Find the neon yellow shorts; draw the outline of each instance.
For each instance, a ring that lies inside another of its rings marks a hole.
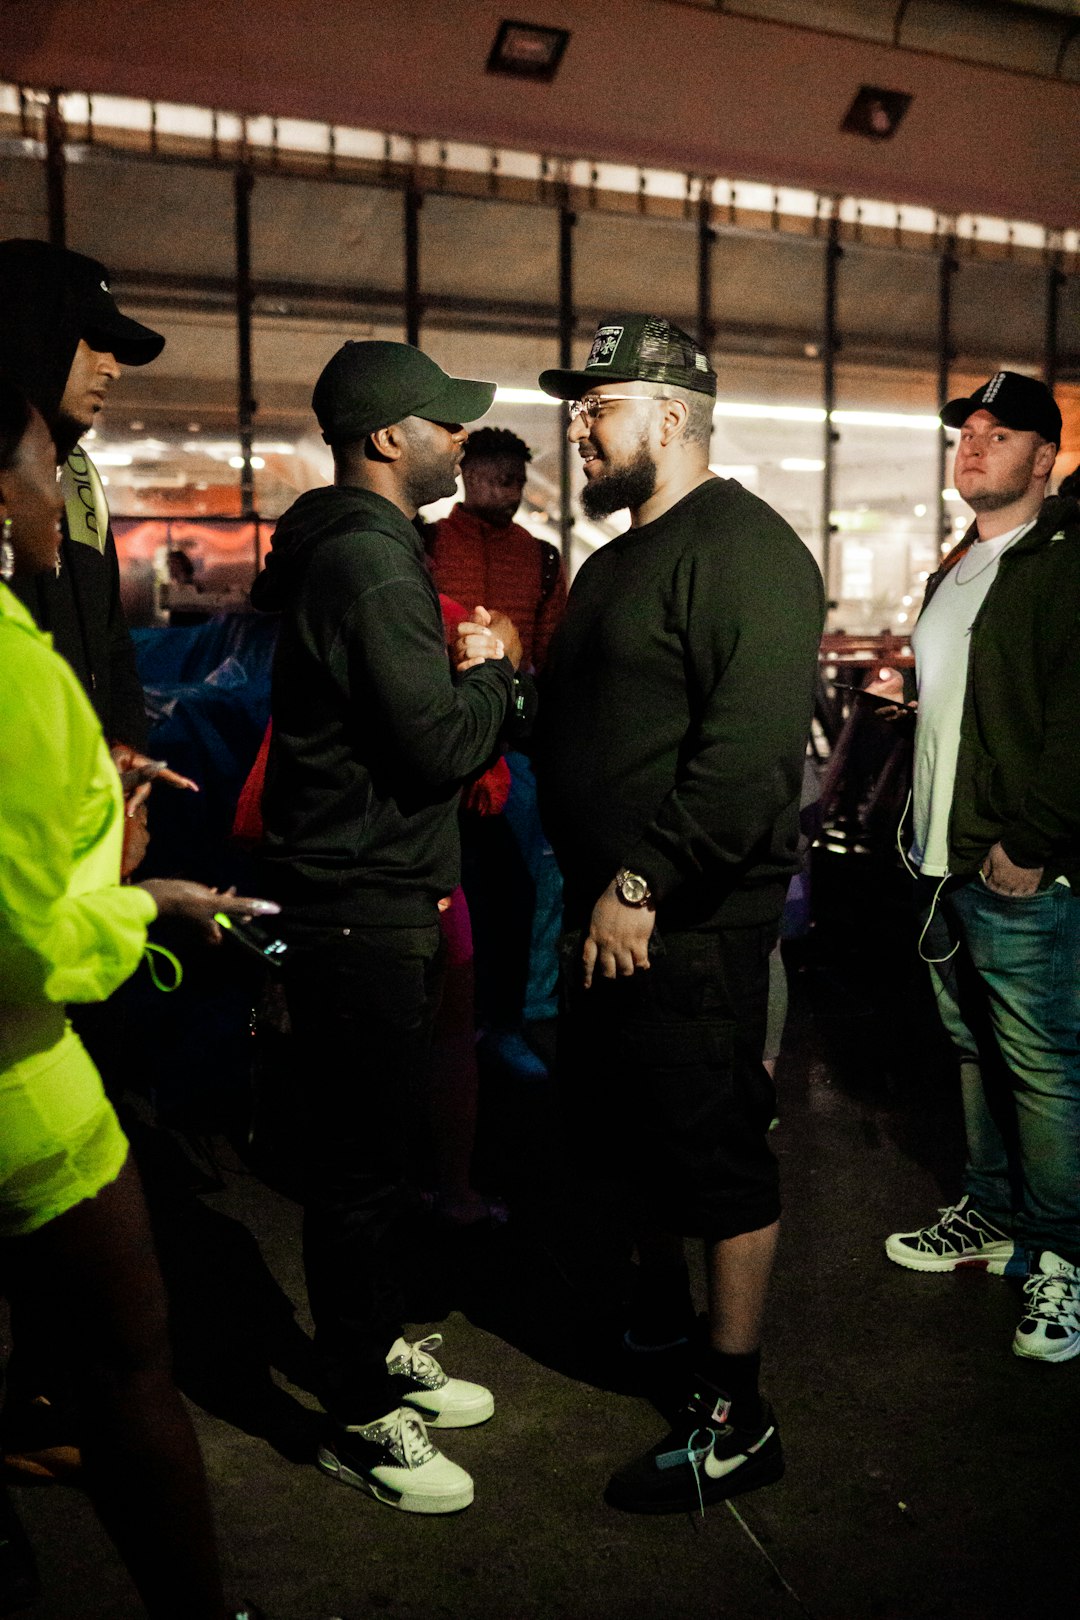
[[[60,1008],[44,1006],[39,1009],[0,1009],[0,1020],[6,1027],[0,1040],[0,1236],[17,1236],[32,1232],[117,1179],[129,1147],[94,1064]]]

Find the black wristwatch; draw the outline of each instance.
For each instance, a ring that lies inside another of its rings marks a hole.
[[[636,909],[646,906],[652,896],[647,880],[642,876],[624,867],[617,872],[614,881],[616,895],[623,904]]]

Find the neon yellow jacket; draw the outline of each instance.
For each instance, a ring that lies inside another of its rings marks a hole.
[[[135,970],[144,948],[147,924],[157,915],[154,901],[142,888],[121,886],[119,878],[123,830],[123,803],[119,779],[94,712],[69,665],[52,650],[51,638],[38,630],[23,605],[0,584],[0,1018],[3,1006],[104,1000]]]

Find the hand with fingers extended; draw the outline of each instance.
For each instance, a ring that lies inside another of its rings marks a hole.
[[[222,937],[220,927],[214,920],[215,913],[220,912],[243,919],[248,919],[276,915],[281,909],[277,903],[263,899],[238,896],[233,888],[223,891],[191,881],[180,879],[146,879],[140,885],[154,900],[160,916],[179,918],[193,925],[209,944],[219,944]]]
[[[619,976],[631,977],[637,971],[650,969],[648,947],[655,925],[655,912],[650,905],[631,906],[620,900],[613,880],[594,906],[582,953],[585,989],[589,989],[597,969],[602,977],[613,979]]]
[[[168,768],[166,762],[152,759],[125,744],[113,744],[109,751],[120,777],[125,800],[125,814],[131,818],[147,799],[152,783],[158,780],[181,789],[198,792],[198,785],[192,780]]]
[[[169,769],[164,761],[154,760],[125,744],[113,744],[110,748],[110,755],[119,774],[124,798],[125,823],[122,862],[122,877],[126,880],[143,862],[150,840],[147,813],[147,802],[153,781],[160,780],[176,787],[195,792],[200,790],[195,782]]]

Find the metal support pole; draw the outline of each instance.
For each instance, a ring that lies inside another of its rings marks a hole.
[[[406,341],[411,345],[419,347],[421,319],[419,214],[422,203],[421,192],[411,180],[405,188],[404,197],[405,296],[405,313]]]
[[[948,401],[950,390],[950,369],[952,357],[951,330],[952,279],[959,267],[955,252],[955,239],[950,235],[943,241],[938,264],[938,385],[939,409]],[[952,530],[944,495],[948,446],[946,430],[941,426],[938,433],[937,482],[935,499],[938,515],[939,557],[943,544],[951,539]]]
[[[834,427],[832,417],[835,406],[836,358],[840,345],[837,318],[837,294],[839,265],[843,255],[840,239],[839,205],[833,200],[825,245],[822,360],[822,393],[825,416],[823,430],[822,528],[821,565],[827,604],[832,605],[832,538],[836,528],[833,523],[834,455],[839,436]]]
[[[241,512],[245,518],[255,518],[256,508],[252,455],[253,423],[257,406],[253,397],[251,241],[250,215],[254,176],[248,165],[241,165],[234,173],[234,225],[235,239],[238,382],[237,415],[239,447],[242,464],[240,471]]]
[[[1059,343],[1060,292],[1066,278],[1060,267],[1060,253],[1056,251],[1051,254],[1047,268],[1043,377],[1046,387],[1053,393],[1056,383]]]
[[[51,91],[45,113],[45,152],[49,241],[54,247],[66,247],[66,202],[65,189],[66,167],[65,140],[66,131],[58,91]]]
[[[711,183],[702,179],[698,207],[697,248],[697,336],[700,346],[708,353],[711,348],[713,324],[712,319],[712,251],[716,238],[716,232],[711,223]]]
[[[559,240],[559,366],[565,370],[573,364],[572,348],[574,331],[573,259],[573,232],[577,217],[564,198],[558,210]],[[560,424],[560,547],[564,570],[570,570],[573,529],[573,517],[571,509],[571,449],[562,420]]]

